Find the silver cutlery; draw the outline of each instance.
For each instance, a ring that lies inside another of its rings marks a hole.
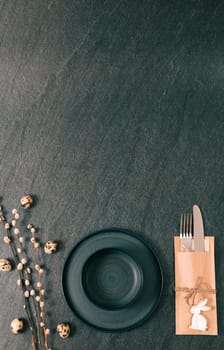
[[[184,249],[184,251],[191,251],[192,245],[192,214],[183,214],[181,215],[180,224],[180,238],[182,246]]]
[[[202,216],[200,209],[197,205],[194,205],[193,208],[193,223],[194,241],[194,250],[197,251],[205,251],[204,234],[204,228]]]

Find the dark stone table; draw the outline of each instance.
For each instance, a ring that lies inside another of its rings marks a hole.
[[[35,195],[35,206],[27,214],[29,220],[38,227],[42,242],[50,238],[60,241],[60,250],[47,261],[49,269],[46,278],[46,321],[52,332],[50,339],[52,349],[103,350],[127,350],[221,349],[224,344],[224,240],[223,236],[224,218],[224,99],[223,26],[224,6],[222,1],[89,1],[68,0],[10,1],[2,0],[0,6],[0,97],[1,101],[0,134],[0,192],[2,204],[8,211],[18,206],[18,200],[25,192]],[[63,296],[61,277],[65,260],[73,246],[81,239],[93,231],[108,227],[118,227],[132,230],[152,244],[160,259],[164,274],[164,289],[160,304],[149,320],[134,330],[120,333],[103,333],[83,323],[70,310]],[[218,337],[175,336],[173,235],[178,234],[180,213],[190,210],[195,202],[202,208],[206,233],[216,236],[216,268],[219,332]],[[0,274],[1,293],[0,314],[0,350],[31,350],[30,331],[14,336],[9,329],[10,321],[17,316],[25,317],[21,292],[16,285],[17,273],[15,268],[10,274]],[[61,340],[53,330],[60,321],[68,321],[72,326],[72,336],[67,340]],[[1,238],[1,257],[10,257],[10,251]]]

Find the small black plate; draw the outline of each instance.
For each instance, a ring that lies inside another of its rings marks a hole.
[[[79,242],[74,248],[70,254],[65,264],[63,274],[63,288],[66,300],[71,308],[77,316],[87,323],[99,329],[110,331],[120,331],[130,329],[137,326],[150,316],[160,300],[163,282],[161,268],[157,258],[148,244],[137,236],[128,231],[115,229],[110,229],[97,232],[88,236]]]

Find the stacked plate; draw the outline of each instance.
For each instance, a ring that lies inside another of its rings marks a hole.
[[[127,231],[115,229],[99,231],[88,236],[77,244],[70,254],[65,264],[63,275],[63,288],[66,299],[69,305],[76,315],[88,324],[100,329],[110,331],[120,331],[129,329],[137,326],[149,317],[159,302],[161,294],[163,282],[161,268],[158,259],[148,244],[137,236]]]

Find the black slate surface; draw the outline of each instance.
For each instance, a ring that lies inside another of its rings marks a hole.
[[[47,323],[53,330],[58,322],[65,321],[72,323],[72,337],[63,341],[53,332],[50,339],[52,350],[68,349],[91,350],[127,349],[131,350],[162,349],[221,349],[224,344],[224,271],[224,241],[223,237],[224,217],[223,153],[224,149],[224,102],[223,26],[224,6],[222,1],[100,1],[56,0],[42,1],[2,1],[0,6],[0,193],[4,207],[11,210],[25,192],[36,196],[36,205],[27,215],[33,223],[39,227],[42,241],[52,238],[60,241],[60,251],[47,261],[50,266],[46,277],[47,295]],[[150,319],[140,327],[125,333],[103,333],[87,326],[74,316],[64,300],[61,283],[61,276],[65,260],[71,249],[79,240],[91,232],[105,227],[118,227],[130,229],[149,241],[155,248],[162,264],[165,280],[161,303]],[[178,233],[179,217],[181,212],[189,210],[195,202],[202,208],[206,233],[216,236],[216,265],[219,333],[218,337],[175,336],[174,308],[173,235]],[[29,331],[15,337],[9,330],[10,321],[17,316],[25,316],[22,306],[21,292],[16,286],[16,270],[8,274],[0,274],[0,330],[0,349],[31,350]],[[10,252],[1,238],[1,257],[10,257]]]

